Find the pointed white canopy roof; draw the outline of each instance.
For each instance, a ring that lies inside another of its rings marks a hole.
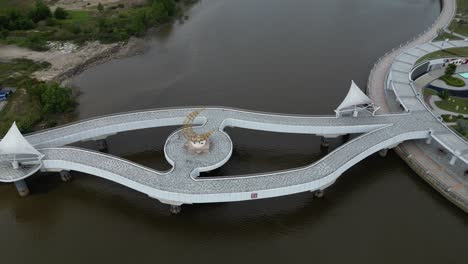
[[[340,110],[359,105],[369,104],[373,104],[372,100],[365,94],[362,91],[355,83],[354,81],[351,81],[351,85],[347,95],[340,105],[338,107],[335,111],[340,111]]]
[[[0,155],[24,154],[30,154],[37,155],[40,157],[44,156],[32,146],[23,136],[17,127],[15,121],[5,136],[0,142]]]

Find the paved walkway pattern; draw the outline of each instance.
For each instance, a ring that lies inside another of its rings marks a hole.
[[[167,203],[173,204],[234,201],[273,197],[307,191],[321,190],[329,186],[346,170],[364,158],[384,148],[389,148],[407,140],[427,138],[430,130],[441,131],[445,128],[441,126],[434,128],[434,119],[426,115],[414,113],[372,116],[364,114],[356,118],[350,117],[320,116],[296,116],[254,112],[225,108],[206,108],[195,120],[198,131],[216,130],[210,139],[214,148],[207,154],[193,154],[184,149],[185,139],[180,130],[175,131],[166,142],[164,150],[167,159],[174,167],[168,172],[156,171],[111,155],[77,148],[62,146],[83,140],[98,139],[121,132],[153,127],[181,125],[188,114],[197,109],[187,108],[185,109],[170,109],[152,110],[113,115],[87,120],[49,130],[27,135],[26,139],[45,155],[41,169],[48,171],[75,170],[102,177],[127,186]],[[233,145],[231,139],[223,130],[226,126],[275,132],[312,134],[330,137],[354,133],[364,133],[363,135],[350,141],[320,160],[306,167],[277,172],[233,177],[198,178],[200,172],[216,169],[225,164],[232,154]],[[28,176],[19,171],[3,166],[0,181],[15,182]]]

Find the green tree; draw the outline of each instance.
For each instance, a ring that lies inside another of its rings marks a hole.
[[[464,119],[465,118],[461,118],[459,119],[458,119],[456,123],[457,123],[456,129],[463,135],[466,137],[468,136],[468,120]]]
[[[97,8],[99,12],[103,12],[104,10],[104,9],[103,5],[99,2]]]
[[[150,20],[154,23],[162,23],[168,21],[169,17],[168,11],[167,11],[165,6],[163,2],[161,1],[154,1],[151,6],[150,15]]]
[[[15,30],[25,30],[32,29],[34,26],[34,22],[23,13],[15,9],[12,9],[7,11],[4,15],[0,15],[0,28],[3,28],[10,31]]]
[[[30,15],[29,15],[32,20],[37,23],[38,22],[47,19],[47,18],[52,16],[52,13],[50,9],[43,1],[39,0],[37,0],[34,8],[30,13]]]
[[[64,8],[58,7],[57,7],[54,12],[54,17],[57,19],[66,19],[68,17],[68,13]]]
[[[449,98],[449,94],[448,90],[444,89],[438,93],[438,95],[441,99],[446,100]]]
[[[448,64],[445,70],[445,76],[452,76],[455,72],[457,68],[458,67],[454,64]]]
[[[74,102],[71,89],[66,88],[61,86],[57,83],[40,83],[33,87],[32,94],[38,97],[41,104],[41,109],[43,114],[47,114],[62,113],[72,110],[74,106]]]

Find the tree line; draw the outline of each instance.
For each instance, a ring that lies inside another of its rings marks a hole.
[[[145,33],[147,29],[156,25],[167,22],[172,18],[177,15],[180,11],[175,0],[147,0],[146,4],[142,6],[134,7],[123,10],[117,10],[109,8],[106,10],[100,3],[97,7],[97,12],[83,11],[90,13],[89,18],[85,23],[60,23],[59,21],[69,18],[69,12],[58,6],[53,13],[50,9],[42,0],[37,0],[34,6],[29,10],[22,10],[12,9],[0,14],[0,39],[5,39],[13,32],[24,31],[35,29],[35,32],[28,32],[25,37],[21,35],[26,40],[18,41],[15,33],[6,43],[15,44],[36,50],[42,50],[47,49],[45,43],[48,41],[73,41],[79,44],[88,41],[99,40],[105,43],[127,40],[130,36],[141,36]]]

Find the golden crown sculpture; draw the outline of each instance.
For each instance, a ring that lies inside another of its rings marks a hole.
[[[205,141],[215,132],[215,128],[205,133],[201,134],[197,134],[193,129],[193,123],[195,119],[204,109],[199,109],[201,110],[196,110],[190,113],[186,118],[183,123],[183,127],[182,131],[185,138],[189,141],[194,142],[198,142]]]

